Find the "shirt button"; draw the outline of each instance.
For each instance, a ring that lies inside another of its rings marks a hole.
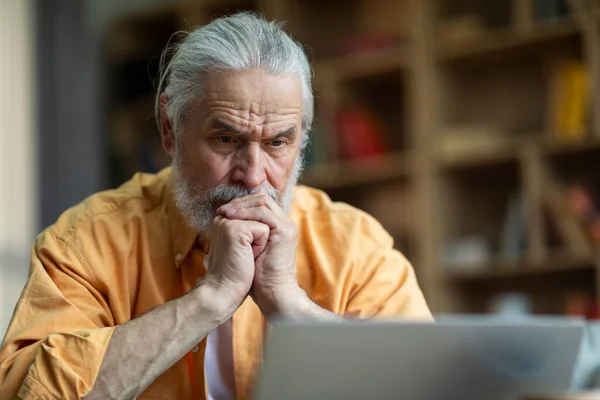
[[[177,255],[176,253],[175,260],[177,262],[181,261],[183,257],[181,253],[178,253]]]
[[[197,345],[193,347],[192,350],[193,353],[197,353],[199,350],[199,346]]]

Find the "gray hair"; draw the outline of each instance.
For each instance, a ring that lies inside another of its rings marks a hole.
[[[291,39],[282,29],[281,24],[269,21],[253,13],[241,12],[230,16],[219,18],[204,26],[189,33],[181,44],[167,47],[162,53],[159,69],[160,73],[155,103],[155,114],[160,130],[160,96],[163,92],[169,97],[164,111],[171,118],[175,134],[179,136],[179,128],[191,111],[206,75],[211,72],[240,71],[260,67],[269,73],[281,76],[297,75],[300,79],[303,93],[302,130],[302,148],[308,143],[308,133],[312,125],[314,102],[311,83],[312,72],[306,56],[300,44]],[[174,55],[165,67],[165,60],[170,53]]]

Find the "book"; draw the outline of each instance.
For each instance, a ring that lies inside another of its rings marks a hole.
[[[591,97],[589,71],[580,60],[564,60],[551,67],[549,87],[548,128],[553,140],[560,142],[573,142],[580,141],[586,138],[589,130],[588,121],[590,114]]]

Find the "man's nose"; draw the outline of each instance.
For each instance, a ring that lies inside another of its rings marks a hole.
[[[248,188],[254,188],[259,186],[266,180],[265,163],[264,156],[260,144],[251,143],[240,149],[236,155],[236,166],[233,172],[232,177],[233,182],[244,186]]]

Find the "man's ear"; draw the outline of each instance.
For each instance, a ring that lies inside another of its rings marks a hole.
[[[166,114],[165,107],[168,101],[168,96],[164,93],[160,95],[160,130],[162,146],[167,153],[172,156],[175,151],[175,139],[172,122],[168,115]]]

